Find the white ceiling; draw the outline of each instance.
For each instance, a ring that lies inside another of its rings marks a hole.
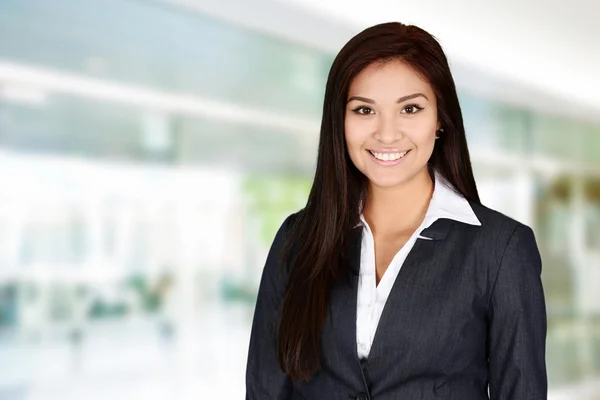
[[[437,37],[447,53],[453,68],[458,86],[465,87],[534,108],[600,121],[600,21],[600,0],[575,0],[570,2],[554,0],[505,0],[501,2],[466,0],[420,0],[416,1],[396,0],[222,0],[163,0],[248,27],[309,45],[335,54],[348,39],[366,27],[380,22],[397,21],[418,25]]]
[[[560,96],[567,95],[576,101],[600,108],[600,2],[593,0],[564,1],[552,0],[541,1],[505,0],[496,2],[467,0],[434,0],[422,1],[388,0],[352,1],[344,0],[279,0],[285,3],[302,7],[315,13],[337,19],[358,29],[383,21],[396,20],[419,25],[439,38],[452,60],[484,69],[494,74],[516,80]]]

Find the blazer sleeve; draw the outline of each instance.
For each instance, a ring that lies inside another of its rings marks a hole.
[[[293,386],[291,381],[283,372],[278,364],[277,347],[278,316],[285,290],[285,282],[284,271],[279,265],[279,259],[293,213],[283,223],[277,232],[267,257],[260,282],[251,331],[246,373],[246,400],[291,400]]]
[[[547,400],[547,375],[545,361],[545,351],[547,327],[547,321],[544,292],[541,280],[541,260],[533,231],[528,226],[520,225],[514,230],[503,254],[492,290],[488,311],[488,350],[489,388],[491,400]]]

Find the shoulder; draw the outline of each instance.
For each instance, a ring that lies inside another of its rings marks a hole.
[[[284,250],[287,240],[303,212],[303,209],[287,215],[283,220],[276,233],[267,257],[266,269],[271,271],[272,274],[278,268],[275,266],[282,264],[284,260],[282,258]]]
[[[534,233],[531,227],[516,220],[500,212],[479,204],[470,204],[473,210],[481,223],[480,231],[477,236],[475,248],[487,259],[491,262],[492,275],[497,271],[501,264],[510,263],[514,265],[521,264],[535,264],[537,270],[540,266],[540,259],[539,252]]]
[[[507,243],[514,234],[521,234],[522,232],[533,233],[532,229],[527,225],[498,211],[480,204],[470,202],[471,207],[481,224],[480,231],[481,229],[480,236],[482,240],[493,242],[502,242]]]
[[[283,298],[289,275],[289,270],[284,255],[287,239],[291,230],[292,230],[301,214],[301,210],[288,215],[283,219],[274,237],[268,252],[262,273],[261,281],[259,291],[259,296],[270,296],[270,298],[279,299]]]
[[[277,235],[282,237],[281,239],[285,240],[301,218],[304,212],[304,209],[301,209],[288,215],[283,221]]]
[[[498,211],[480,204],[470,203],[473,210],[481,224],[477,236],[475,248],[482,251],[487,257],[492,259],[496,264],[500,263],[506,253],[515,252],[526,252],[537,254],[538,250],[534,233],[531,227],[512,218]]]

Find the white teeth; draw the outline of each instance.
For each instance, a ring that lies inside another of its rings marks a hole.
[[[393,161],[403,157],[407,152],[406,150],[406,152],[398,153],[378,153],[370,152],[378,159],[384,161]]]

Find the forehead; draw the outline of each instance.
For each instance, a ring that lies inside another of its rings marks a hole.
[[[430,84],[425,80],[409,65],[399,60],[393,60],[383,63],[375,63],[368,66],[357,75],[351,83],[349,90],[348,96],[359,95],[375,99],[380,98],[384,99],[391,96],[394,100],[400,96],[418,92],[425,94],[429,99],[433,99],[433,91]]]

